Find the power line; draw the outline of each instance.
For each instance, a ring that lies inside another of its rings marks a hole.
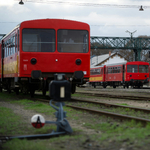
[[[92,24],[89,26],[101,27],[99,26],[103,27],[107,27],[111,26],[114,27],[114,26],[118,27],[118,26],[122,27],[127,26],[132,26],[130,27],[134,26],[133,27],[139,26],[137,27],[147,27],[145,26],[149,27],[150,25],[150,24],[148,25],[137,25],[139,24],[133,25],[134,24],[130,25],[123,25],[115,24],[117,25],[106,24],[108,25],[102,24],[98,24],[100,25],[96,24],[98,25],[94,24],[92,26]],[[0,24],[9,24],[13,23],[17,24],[21,22],[0,22]]]
[[[140,8],[141,6],[139,5],[125,5],[111,4],[106,4],[92,3],[87,3],[75,2],[71,2],[57,1],[42,0],[24,0],[24,2],[32,2],[39,3],[54,4],[64,4],[73,5],[82,6],[86,6],[101,7],[112,7],[127,8]],[[150,8],[150,6],[142,6],[143,8]]]
[[[1,23],[19,23],[17,22],[0,22]]]

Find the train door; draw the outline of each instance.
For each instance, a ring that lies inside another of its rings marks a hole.
[[[4,42],[2,41],[0,48],[0,76],[2,82],[3,74],[3,69],[4,55]]]
[[[0,78],[2,78],[2,61],[1,57],[2,49],[2,44],[0,44]]]
[[[103,82],[107,81],[106,80],[107,71],[106,70],[106,65],[104,65],[103,70]]]
[[[122,82],[123,80],[123,84],[125,84],[125,72],[126,68],[125,70],[125,64],[123,64],[122,69],[123,76],[121,77],[123,77]]]

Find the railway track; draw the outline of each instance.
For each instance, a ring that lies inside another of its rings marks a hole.
[[[70,107],[74,109],[82,110],[87,111],[91,113],[96,113],[101,115],[105,115],[113,118],[119,118],[121,120],[135,120],[136,122],[140,122],[144,125],[147,125],[145,124],[150,123],[150,119],[148,119],[137,117],[127,115],[117,114],[119,113],[114,113],[106,111],[96,110],[83,107],[76,106],[74,105],[67,104],[64,106]],[[119,105],[108,103],[107,103],[96,101],[85,100],[77,99],[72,98],[71,101],[68,102],[80,102],[91,103],[99,105],[103,105],[107,107],[115,107],[128,108],[132,110],[133,108],[136,111],[141,111],[145,113],[150,113],[150,109],[147,109],[135,107],[127,106]],[[48,103],[50,102],[48,100],[40,99],[34,99],[34,100]]]
[[[86,108],[76,106],[70,105],[66,105],[67,107],[71,107],[72,108],[86,111],[99,114],[106,115],[110,117],[117,118],[118,118],[122,121],[123,120],[135,120],[136,122],[140,122],[144,125],[147,125],[145,124],[150,123],[150,120],[148,119],[147,119],[136,117],[125,115],[123,115],[115,113],[104,111],[97,110]]]
[[[136,100],[143,101],[141,100],[150,101],[150,98],[148,97],[142,97],[138,96],[134,97],[136,96],[132,96],[118,95],[106,94],[94,93],[80,92],[76,92],[76,93],[85,95],[90,96],[101,97],[114,98],[121,99]]]
[[[115,104],[110,103],[102,102],[96,100],[92,100],[91,102],[91,100],[77,99],[72,98],[71,101],[74,101],[83,102],[96,104],[103,105],[107,107],[111,107],[120,108],[118,107],[123,108],[127,108],[132,109],[136,111],[141,111],[145,113],[150,113],[150,109],[148,109],[136,107],[127,106]]]

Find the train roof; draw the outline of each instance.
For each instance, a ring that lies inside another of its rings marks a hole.
[[[123,63],[118,63],[110,64],[106,64],[106,66],[114,66],[126,64],[128,62],[121,62]]]
[[[131,62],[126,62],[120,63],[110,64],[98,66],[96,66],[89,69],[95,69],[105,66],[114,66],[126,64],[129,65],[127,64],[133,65],[131,64],[135,65],[138,64],[136,65],[141,65],[139,64],[143,65],[147,64],[148,65],[150,64],[148,62],[138,61],[135,61]]]
[[[96,66],[89,69],[95,69],[100,68],[105,66],[103,65],[99,66]]]
[[[16,27],[7,34],[2,38],[0,40],[2,41],[4,39],[16,29],[21,25],[19,23]]]
[[[82,29],[83,28],[88,27],[90,30],[90,27],[87,23],[83,22],[75,21],[75,20],[59,19],[52,19],[46,18],[48,19],[44,19],[28,20],[24,21],[19,24],[12,30],[2,38],[0,40],[2,41],[4,39],[16,29],[24,25],[29,25],[27,24],[31,25],[39,27],[37,26],[39,26],[39,22],[44,25],[46,25],[46,23],[48,28],[49,26],[50,25],[45,22],[48,22],[52,24],[57,27],[56,24],[58,24],[62,27],[64,26],[65,28],[66,24],[68,26],[74,25],[74,27],[79,28],[78,26],[80,23]]]

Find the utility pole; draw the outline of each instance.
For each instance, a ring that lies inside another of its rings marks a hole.
[[[131,32],[127,30],[126,33],[127,31],[130,35],[132,40],[133,36],[133,34],[138,30],[136,30],[133,32]]]
[[[139,49],[134,48],[133,50],[135,54],[135,61],[140,61],[142,59],[140,57],[142,49],[139,48]],[[133,32],[131,32],[127,30],[128,31],[125,31],[129,33],[131,38],[131,42],[135,45],[137,44],[139,43],[135,43],[133,38],[133,34],[138,30],[136,30]],[[135,47],[136,47],[137,46],[135,46]]]

